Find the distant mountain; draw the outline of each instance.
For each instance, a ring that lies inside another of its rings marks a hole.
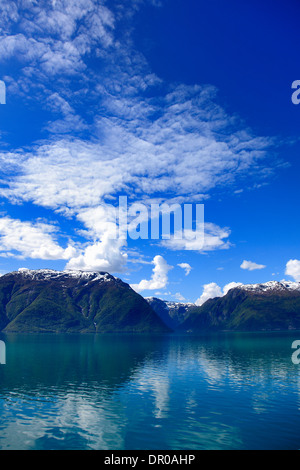
[[[49,270],[22,270],[0,277],[0,331],[9,332],[34,332],[73,333],[77,332],[88,333],[164,333],[170,331],[144,299],[131,289],[129,285],[107,273],[95,273],[76,271],[61,272]]]
[[[152,308],[168,327],[172,329],[175,329],[186,320],[187,317],[191,308],[196,306],[194,304],[188,303],[182,303],[169,301],[165,301],[157,298],[149,297],[151,298],[146,298],[147,301]]]
[[[183,332],[194,332],[196,333],[210,331],[230,330],[235,331],[258,331],[279,330],[300,329],[300,283],[290,282],[269,282],[265,284],[246,285],[238,287],[231,290],[223,297],[208,300],[204,305],[190,309],[188,318],[179,326],[179,330]]]

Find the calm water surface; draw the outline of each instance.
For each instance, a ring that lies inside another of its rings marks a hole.
[[[270,335],[225,334],[209,338],[106,336],[0,336],[7,344],[7,366],[0,365],[0,449],[76,449],[135,450],[141,449],[158,450],[233,449],[300,449],[300,366],[293,365],[291,343],[300,338],[300,333]]]

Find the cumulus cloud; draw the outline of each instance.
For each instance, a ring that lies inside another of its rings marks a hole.
[[[70,259],[65,269],[73,270],[94,271],[107,271],[115,273],[124,271],[127,261],[128,256],[124,251],[124,242],[120,240],[114,240],[110,239],[106,236],[104,236],[101,241],[87,247],[83,252],[83,253]]]
[[[243,284],[241,283],[236,282],[232,282],[228,284],[223,288],[223,294],[225,295],[232,289],[243,286]]]
[[[184,270],[185,270],[185,275],[188,276],[192,270],[193,268],[187,263],[181,263],[177,265]]]
[[[253,262],[244,260],[241,266],[240,265],[241,269],[246,270],[252,271],[257,270],[261,270],[266,268],[266,266],[265,265],[261,265]]]
[[[166,260],[162,256],[158,255],[153,260],[154,267],[152,276],[150,280],[142,280],[139,284],[135,284],[131,286],[135,291],[139,293],[146,290],[151,290],[164,289],[168,284],[168,273],[173,267],[168,265]]]
[[[285,274],[292,277],[296,282],[300,282],[300,261],[295,259],[296,260],[290,260],[286,265],[286,269]]]
[[[78,243],[76,247],[70,242],[67,248],[63,248],[56,240],[59,228],[57,226],[39,222],[26,222],[8,217],[4,217],[0,218],[0,256],[5,257],[28,258],[46,260],[64,260],[68,261],[65,269],[91,271],[108,271],[114,273],[119,273],[124,271],[127,263],[128,256],[125,252],[126,244],[126,240],[116,239],[115,234],[117,229],[116,225],[109,221],[109,214],[100,208],[96,208],[95,212],[91,211],[82,212],[82,220],[85,221],[87,216],[86,226],[90,230],[82,235],[99,240],[87,245],[86,243],[82,248]]]
[[[230,290],[243,285],[242,283],[232,282],[224,286],[223,291],[222,289],[218,284],[214,283],[207,284],[203,286],[203,292],[199,299],[196,300],[195,304],[198,306],[202,306],[207,300],[212,299],[218,297],[222,297],[226,295]]]
[[[203,292],[200,298],[196,300],[195,304],[199,306],[203,305],[206,301],[213,298],[220,297],[223,295],[222,290],[216,283],[211,283],[203,286]]]

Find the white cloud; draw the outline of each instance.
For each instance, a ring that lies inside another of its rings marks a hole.
[[[181,263],[177,265],[184,270],[185,270],[185,275],[188,276],[193,268],[187,263]]]
[[[13,256],[27,258],[49,260],[66,260],[75,255],[76,251],[74,247],[70,245],[64,249],[56,242],[54,238],[57,227],[42,223],[37,223],[33,224],[29,222],[25,222],[7,217],[2,217],[0,220],[0,256]],[[12,251],[17,252],[15,255]]]
[[[65,98],[62,97],[59,93],[55,92],[50,95],[46,100],[45,104],[48,109],[59,116],[58,120],[48,122],[45,126],[45,130],[55,134],[67,134],[79,132],[89,129],[87,125],[81,117],[77,115],[74,109]]]
[[[290,260],[286,265],[286,269],[285,274],[289,276],[293,277],[296,282],[300,282],[300,261],[295,259],[296,260]]]
[[[132,202],[161,193],[175,199],[179,197],[185,202],[207,198],[211,190],[218,186],[230,186],[242,176],[261,178],[271,174],[266,159],[272,139],[254,136],[236,117],[232,117],[216,103],[216,89],[211,86],[165,86],[166,92],[154,97],[145,92],[162,82],[151,70],[145,58],[131,47],[131,23],[120,36],[116,32],[120,21],[130,17],[145,1],[135,0],[118,4],[111,10],[94,0],[23,1],[17,5],[13,0],[2,0],[0,7],[0,62],[14,58],[16,73],[7,81],[13,97],[18,92],[23,99],[38,100],[39,104],[53,113],[53,120],[40,125],[51,134],[49,138],[32,145],[30,149],[0,153],[1,168],[5,173],[5,184],[0,191],[0,195],[13,203],[29,202],[39,206],[49,208],[69,218],[74,217],[82,224],[81,234],[93,242],[71,256],[68,266],[84,269],[122,270],[127,258],[124,244],[113,243],[110,237],[116,226],[113,220],[113,210],[104,209],[104,202],[108,199],[113,201],[119,193],[130,195]],[[230,230],[206,223],[204,246],[201,240],[191,240],[188,233],[184,240],[166,240],[161,244],[171,250],[189,250],[204,252],[229,248]],[[142,282],[155,284],[157,278]],[[84,121],[87,108],[89,125]],[[154,6],[157,0],[147,0]]]
[[[223,288],[223,294],[225,295],[232,289],[243,286],[243,284],[242,283],[232,282],[228,284]]]
[[[82,213],[82,220],[89,219],[85,222],[90,230],[86,236],[96,237],[94,239],[100,240],[82,248],[69,244],[67,248],[63,248],[56,242],[55,237],[59,228],[55,226],[39,222],[34,223],[22,221],[8,217],[4,217],[0,218],[0,257],[7,257],[26,258],[48,260],[68,260],[66,269],[76,270],[97,271],[108,271],[114,273],[118,273],[124,271],[127,262],[128,256],[125,252],[126,240],[116,240],[114,236],[116,227],[112,222],[109,222],[109,213],[105,213],[100,207],[99,208]],[[107,222],[103,219],[106,215]]]
[[[206,194],[217,185],[231,183],[240,172],[250,170],[256,158],[251,151],[245,152],[242,165],[240,151],[235,149],[236,143],[233,138],[233,146],[228,142],[219,142],[210,134],[214,126],[219,126],[214,121],[210,123],[211,129],[202,128],[201,119],[210,119],[202,109],[203,117],[196,106],[201,104],[201,90],[188,90],[182,100],[188,99],[190,94],[199,96],[199,104],[196,100],[191,109],[191,116],[184,108],[184,103],[177,103],[175,112],[163,107],[156,110],[164,115],[156,121],[152,122],[152,117],[147,118],[147,111],[141,120],[138,115],[130,121],[113,119],[99,120],[99,132],[103,137],[96,142],[64,139],[42,143],[30,152],[0,153],[1,160],[9,160],[16,166],[18,173],[8,180],[9,189],[2,189],[1,194],[11,199],[29,200],[39,205],[54,207],[65,205],[69,207],[80,207],[97,205],[103,197],[125,191],[137,199],[142,194],[168,193],[175,197],[179,195],[187,201],[196,194]],[[208,223],[206,227],[205,250],[211,250],[216,246],[225,247],[223,239],[228,237],[228,231]],[[199,240],[194,240],[184,245],[183,249],[199,249]],[[185,128],[184,123],[186,119],[186,128],[191,118],[195,120],[193,134]],[[168,244],[176,247],[175,241]],[[47,191],[43,190],[47,181]],[[248,140],[244,145],[251,145]]]
[[[241,269],[246,270],[252,271],[257,270],[261,270],[266,268],[266,266],[265,265],[261,265],[253,262],[244,260],[241,266],[240,265]]]
[[[110,239],[106,236],[104,236],[101,241],[89,246],[78,256],[71,258],[66,267],[66,269],[74,270],[93,271],[105,271],[113,273],[116,273],[124,271],[127,261],[128,256],[124,251],[124,242],[120,240],[114,240]]]
[[[173,237],[169,240],[165,240],[161,242],[161,245],[167,248],[172,250],[176,250],[197,251],[201,253],[218,250],[229,249],[231,245],[229,241],[227,240],[231,233],[228,228],[222,228],[212,223],[205,223],[204,239],[200,237],[198,239],[195,235],[192,230],[184,230],[182,239],[177,239]]]
[[[119,273],[125,270],[128,259],[128,255],[126,252],[127,243],[125,239],[118,238],[118,229],[116,209],[110,205],[102,205],[97,207],[84,209],[78,211],[77,218],[84,226],[85,230],[79,230],[79,234],[86,238],[92,239],[93,243],[82,250],[82,253],[71,259],[67,265],[67,269],[77,269],[91,271],[107,271],[113,273]],[[144,264],[144,260],[140,259],[138,262]],[[134,263],[134,257],[130,260]]]
[[[28,2],[19,7],[20,16],[13,8],[10,12],[6,7],[6,19],[8,23],[4,26],[1,20],[0,25],[6,27],[6,34],[0,35],[0,54],[1,60],[13,57],[23,63],[27,63],[35,70],[37,78],[42,74],[53,76],[60,74],[67,74],[72,75],[87,68],[84,62],[85,55],[96,47],[108,48],[113,42],[114,17],[110,10],[94,1],[88,0],[57,0],[53,2]],[[12,22],[17,22],[19,34],[13,35],[8,33],[9,18]],[[14,1],[9,2],[15,6]]]
[[[167,286],[168,282],[168,273],[173,267],[168,265],[165,259],[161,256],[156,256],[153,260],[154,267],[152,276],[150,280],[142,280],[139,284],[135,284],[131,286],[136,292],[141,292],[147,290],[152,290],[163,289]]]
[[[203,305],[206,301],[213,298],[220,297],[223,295],[221,288],[215,283],[211,283],[203,286],[203,293],[200,298],[196,300],[195,304],[199,306]]]
[[[107,204],[96,207],[84,209],[80,209],[77,215],[77,219],[86,227],[87,231],[85,235],[90,237],[95,240],[100,239],[105,236],[108,239],[117,239],[118,232],[117,219],[117,209],[112,206]],[[84,231],[80,233],[84,235]]]
[[[184,302],[186,300],[184,296],[182,294],[178,293],[177,292],[174,296],[175,299],[180,302]]]
[[[226,295],[230,290],[241,286],[243,285],[242,283],[232,282],[224,286],[223,291],[222,289],[218,284],[214,283],[207,284],[203,286],[203,293],[200,298],[196,300],[195,304],[199,306],[202,306],[207,300],[212,299],[218,297],[222,297]]]

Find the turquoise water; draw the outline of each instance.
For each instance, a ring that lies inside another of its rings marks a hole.
[[[300,449],[300,366],[293,365],[291,343],[300,338],[300,333],[270,335],[225,334],[209,338],[106,336],[4,336],[7,348],[7,366],[0,365],[0,449],[85,449],[128,450],[263,449]]]

